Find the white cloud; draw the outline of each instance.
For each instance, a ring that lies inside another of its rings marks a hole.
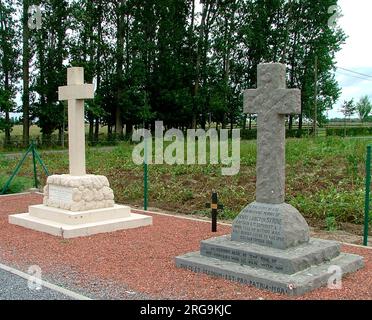
[[[370,41],[370,30],[372,30],[372,21],[371,17],[372,7],[372,0],[339,0],[340,7],[341,5],[343,17],[339,19],[339,24],[342,28],[348,37],[340,52],[336,56],[337,62],[337,66],[355,71],[364,74],[372,76],[372,41]],[[366,80],[358,79],[362,76],[338,69],[337,78],[342,89],[342,95],[334,109],[328,115],[332,117],[343,117],[339,110],[343,101],[352,99],[357,100],[364,95],[372,96],[372,78]]]

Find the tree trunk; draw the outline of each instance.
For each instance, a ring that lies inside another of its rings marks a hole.
[[[98,116],[95,121],[94,137],[94,141],[97,143],[99,142],[99,136],[100,124],[100,120]]]
[[[209,5],[207,4],[203,4],[202,16],[200,28],[197,48],[196,67],[196,76],[193,95],[194,95],[194,104],[192,120],[192,129],[197,129],[197,119],[199,111],[198,110],[198,103],[199,105],[198,97],[200,85],[201,77],[201,71],[202,55],[204,51],[204,37],[206,25],[206,21]]]
[[[11,130],[10,115],[9,110],[6,110],[5,113],[5,120],[6,124],[5,131],[5,136],[4,145],[9,147],[11,138],[10,134]]]
[[[94,118],[91,114],[89,117],[89,131],[88,138],[90,142],[93,142],[94,126]]]
[[[29,143],[30,137],[29,135],[30,123],[29,116],[30,110],[30,101],[29,82],[30,78],[29,73],[29,62],[30,58],[29,41],[30,34],[28,24],[28,16],[29,0],[23,0],[23,22],[22,20],[23,27],[23,100],[23,143],[26,147]]]
[[[246,130],[246,128],[248,116],[246,113],[243,118],[243,130]]]
[[[115,120],[115,133],[118,139],[122,138],[123,134],[123,129],[122,112],[121,107],[117,105],[116,107]]]
[[[63,141],[63,137],[64,139],[63,135],[64,135],[63,127],[60,126],[58,129],[58,144],[60,145],[64,144],[62,143]]]
[[[5,124],[6,122],[5,131],[5,138],[4,142],[5,146],[11,145],[10,144],[10,139],[11,139],[10,135],[11,129],[10,112],[10,111],[12,111],[7,108],[5,108]],[[9,82],[9,70],[4,70],[5,76],[5,81],[4,85],[5,89],[5,92],[11,92],[11,90]],[[10,94],[9,97],[10,99]]]
[[[293,128],[293,115],[290,115],[289,118],[289,130],[292,130]]]
[[[101,47],[103,42],[102,35],[102,0],[98,0],[98,25],[97,29],[98,37],[97,51],[96,62],[97,90],[97,94],[100,95],[101,89],[101,82],[102,74],[101,63],[102,49]],[[97,144],[99,141],[100,119],[98,115],[95,120],[94,136],[94,140]]]
[[[116,72],[117,88],[116,97],[115,120],[115,133],[118,138],[122,138],[123,133],[123,129],[122,108],[120,103],[121,95],[123,89],[122,86],[124,58],[124,49],[125,33],[124,14],[122,9],[125,5],[125,0],[120,0],[117,6],[117,11],[116,15],[117,21],[117,32],[116,39],[117,37],[116,58]]]
[[[127,123],[126,127],[127,131],[126,133],[128,137],[131,137],[133,133],[133,123],[131,122],[127,122]]]

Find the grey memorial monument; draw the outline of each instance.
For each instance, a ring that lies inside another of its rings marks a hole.
[[[363,257],[340,253],[340,243],[310,238],[308,225],[298,210],[285,202],[285,115],[290,114],[299,114],[301,110],[301,93],[299,89],[286,89],[286,65],[275,63],[273,64],[259,64],[258,69],[258,89],[246,90],[244,97],[245,113],[258,114],[257,178],[256,202],[247,206],[234,221],[231,235],[211,239],[201,242],[201,252],[190,253],[176,258],[176,266],[196,272],[204,273],[279,293],[294,295],[299,295],[327,284],[335,269],[344,275],[358,270],[363,267]]]

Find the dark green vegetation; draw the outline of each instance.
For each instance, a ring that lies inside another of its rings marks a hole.
[[[109,135],[122,136],[124,125],[129,133],[134,125],[149,125],[155,120],[163,120],[167,127],[189,128],[204,127],[210,120],[220,127],[237,126],[245,128],[250,121],[242,114],[242,89],[256,87],[256,66],[262,62],[282,62],[288,66],[288,86],[300,88],[302,92],[302,114],[297,121],[301,130],[303,121],[313,116],[315,87],[314,78],[316,56],[318,61],[318,123],[325,121],[325,111],[333,106],[340,93],[334,74],[335,55],[346,37],[340,28],[329,28],[329,21],[335,12],[328,13],[330,7],[338,4],[336,0],[290,1],[282,0],[204,0],[199,7],[199,0],[117,0],[113,1],[95,0],[37,0],[7,1],[1,0],[0,5],[0,130],[6,130],[5,143],[9,142],[12,124],[8,114],[17,109],[14,105],[16,92],[23,92],[22,107],[18,106],[18,111],[23,113],[23,143],[28,146],[30,121],[39,125],[46,142],[57,129],[61,136],[66,128],[66,112],[63,104],[57,101],[57,88],[66,82],[66,67],[70,65],[85,67],[87,81],[92,82],[96,77],[97,91],[95,100],[87,102],[86,118],[89,123],[89,140],[97,140],[102,126],[107,126]],[[29,30],[27,10],[31,4],[41,5],[43,15],[41,30]],[[289,127],[295,124],[295,119],[290,117]],[[20,80],[23,84],[23,89],[15,86]]]
[[[30,177],[26,177],[20,176],[22,177],[16,177],[11,185],[5,194],[12,194],[21,193],[28,190],[34,186],[33,183],[34,185],[33,179]],[[9,178],[9,176],[1,175],[0,176],[0,187],[1,191]]]
[[[362,139],[318,138],[320,139],[289,139],[287,143],[287,201],[300,210],[309,221],[315,220],[323,222],[328,229],[334,229],[339,222],[363,223],[364,195],[365,151],[369,140]],[[220,219],[232,219],[241,211],[243,207],[254,200],[255,190],[255,177],[256,145],[254,141],[243,141],[241,154],[242,164],[240,174],[232,177],[222,177],[220,167],[209,165],[201,166],[195,165],[191,166],[183,165],[179,166],[157,165],[150,166],[149,172],[150,182],[150,206],[176,212],[191,214],[208,215],[210,210],[205,210],[205,203],[209,202],[212,189],[217,189],[220,200],[225,206],[225,210]],[[112,184],[118,202],[143,206],[143,167],[134,165],[131,154],[133,146],[123,143],[111,152],[101,152],[90,149],[87,154],[88,173],[106,175]],[[59,174],[68,172],[68,154],[47,154],[43,158],[51,173]],[[0,160],[0,176],[10,175],[16,164],[17,160],[6,160],[3,156]],[[31,159],[21,171],[21,176],[32,181],[32,166]]]

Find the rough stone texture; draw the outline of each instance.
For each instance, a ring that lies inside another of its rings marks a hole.
[[[180,268],[186,269],[193,272],[202,273],[232,281],[253,286],[260,289],[267,290],[277,293],[291,295],[302,295],[308,292],[326,285],[333,274],[333,267],[336,266],[340,268],[343,276],[361,269],[364,265],[362,257],[350,254],[342,254],[328,262],[304,270],[292,275],[278,273],[258,268],[254,268],[236,263],[203,256],[198,252],[193,252],[176,258],[176,265]]]
[[[279,249],[269,248],[265,248],[259,245],[231,241],[231,236],[223,236],[206,240],[201,242],[201,255],[226,261],[238,263],[237,264],[250,266],[254,268],[260,268],[275,272],[287,274],[293,274],[304,270],[314,265],[318,265],[329,261],[340,255],[340,245],[336,242],[313,239],[307,244],[295,247],[284,251]]]
[[[259,244],[260,245],[281,249],[285,249],[309,242],[310,236],[310,231],[308,225],[302,215],[292,206],[288,204],[265,204],[254,202],[246,207],[235,220],[233,224],[232,239],[234,241]]]
[[[258,123],[257,183],[256,198],[257,202],[273,204],[282,204],[285,200],[285,114],[299,114],[301,111],[301,92],[297,89],[286,89],[286,72],[285,65],[279,64],[261,64],[258,68],[258,89],[250,89],[245,91],[244,100],[244,109],[246,113],[258,114]]]
[[[92,175],[79,176],[63,175],[54,175],[49,177],[48,176],[47,185],[44,189],[44,205],[51,207],[77,212],[97,209],[110,208],[115,206],[113,190],[110,188],[108,179],[104,176]],[[72,192],[72,201],[67,201],[52,199],[50,197],[49,190],[50,186],[64,187],[63,189]]]

